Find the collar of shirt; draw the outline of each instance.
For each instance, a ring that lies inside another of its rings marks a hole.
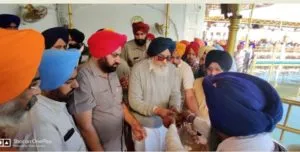
[[[53,100],[47,97],[40,95],[37,96],[38,100],[37,102],[46,106],[50,109],[52,109],[56,111],[62,111],[60,110],[66,108],[66,103],[62,101],[59,101]]]
[[[183,60],[181,59],[180,58],[180,63],[175,67],[180,68],[182,65]]]

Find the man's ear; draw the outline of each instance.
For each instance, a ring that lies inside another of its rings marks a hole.
[[[82,53],[84,49],[84,45],[83,44],[79,50],[80,53]]]

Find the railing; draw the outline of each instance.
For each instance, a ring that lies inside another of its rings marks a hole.
[[[252,19],[252,24],[256,24],[268,26],[276,26],[281,25],[283,27],[300,27],[300,23],[298,22],[281,21],[268,20],[258,19]],[[224,17],[220,16],[211,16],[209,17],[205,17],[205,21],[208,22],[216,22],[223,23],[221,22],[225,23],[223,22],[229,22],[229,20],[228,19],[224,19]],[[248,24],[248,20],[250,20],[247,18],[242,18],[241,20],[241,24]]]
[[[276,72],[275,73],[275,87],[274,85],[275,89],[277,85],[277,81],[278,75],[282,72],[299,72],[300,63],[300,59],[288,59],[284,60],[276,59],[257,59],[256,56],[250,66],[248,73],[252,75],[256,75],[254,74],[257,68],[258,69],[262,69],[258,67],[262,67],[264,70],[264,71],[268,73],[268,76],[267,81],[269,82],[271,79],[272,73]],[[293,67],[294,70],[293,70],[289,67]],[[265,67],[270,67],[266,69],[265,68]]]
[[[289,127],[287,124],[291,111],[291,107],[293,106],[297,106],[300,107],[300,102],[298,101],[287,99],[282,99],[282,102],[286,104],[288,104],[288,109],[286,115],[284,119],[284,123],[281,125],[282,124],[277,124],[277,128],[280,129],[281,129],[280,139],[279,139],[281,143],[283,141],[284,133],[286,132],[290,132],[295,133],[299,135],[300,135],[300,130],[296,128]]]
[[[286,114],[283,120],[283,124],[277,124],[277,126],[276,127],[281,130],[280,134],[279,141],[282,142],[284,137],[284,135],[287,131],[288,132],[294,133],[300,135],[300,128],[294,128],[287,125],[291,112],[292,106],[300,107],[300,101],[293,100],[284,98],[282,98],[282,101],[283,103],[288,105]],[[257,61],[255,58],[249,70],[250,75],[251,74],[254,74],[255,69],[258,67],[262,66],[266,66],[270,67],[268,73],[268,78],[266,79],[270,80],[270,78],[271,72],[275,70],[275,66],[293,66],[294,68],[298,68],[300,65],[300,61],[299,60],[295,61],[295,60],[293,61],[298,63],[294,63],[290,61],[285,63],[285,61],[262,61],[263,60]],[[296,96],[296,97],[300,97],[300,88],[298,88],[298,92]],[[277,79],[274,86],[276,89],[277,83]],[[278,73],[278,68],[277,71]]]

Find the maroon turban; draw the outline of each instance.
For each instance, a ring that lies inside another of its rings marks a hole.
[[[133,32],[135,35],[138,31],[142,31],[142,32],[147,34],[149,31],[149,25],[142,22],[137,22],[132,24]]]

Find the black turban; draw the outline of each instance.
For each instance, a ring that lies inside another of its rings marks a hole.
[[[67,45],[68,41],[68,37],[69,38],[68,34],[68,30],[66,28],[62,27],[56,27],[48,29],[43,32],[42,33],[43,37],[44,35],[45,41],[45,49],[49,49],[53,47],[53,46],[60,37]]]
[[[148,56],[152,57],[157,55],[167,49],[172,53],[175,49],[176,45],[174,41],[171,41],[173,40],[169,38],[159,37],[154,39],[153,39],[150,44],[147,51]]]
[[[221,67],[223,71],[229,71],[232,65],[232,58],[229,53],[224,51],[218,50],[213,50],[209,52],[206,57],[205,62],[205,67],[208,68],[211,63],[214,62],[218,63],[220,67]]]
[[[69,32],[70,37],[71,35],[72,40],[73,40],[78,43],[82,43],[84,41],[85,37],[84,33],[83,33],[80,31],[76,29],[70,29],[68,30]]]
[[[16,28],[18,28],[20,24],[20,18],[18,16],[10,14],[0,14],[0,27],[3,28],[9,28],[11,23],[15,23],[16,24]]]

